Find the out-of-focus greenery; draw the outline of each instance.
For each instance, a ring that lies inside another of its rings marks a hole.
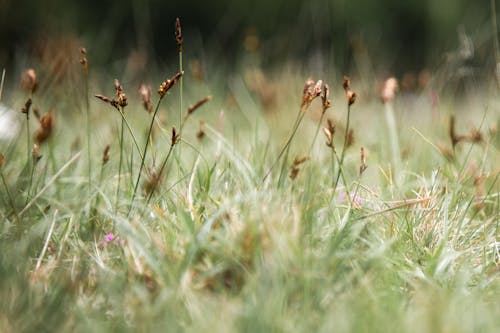
[[[492,52],[481,51],[481,45],[491,51],[492,41],[491,9],[490,1],[442,0],[384,0],[380,1],[364,0],[317,0],[311,1],[289,0],[247,0],[229,1],[225,0],[205,1],[188,0],[175,2],[156,0],[140,0],[118,1],[103,0],[75,1],[50,0],[44,1],[22,1],[2,0],[0,4],[0,64],[11,62],[22,52],[30,49],[34,41],[50,36],[68,34],[81,38],[86,45],[94,50],[94,55],[105,61],[136,48],[148,51],[148,56],[156,60],[175,51],[172,42],[173,22],[177,16],[181,17],[185,33],[189,35],[190,51],[225,56],[229,62],[245,50],[245,42],[249,36],[258,38],[251,39],[250,47],[255,46],[265,55],[263,61],[270,64],[292,59],[304,59],[320,53],[325,56],[338,67],[347,67],[351,64],[352,54],[362,47],[375,59],[397,69],[419,70],[427,65],[439,62],[443,53],[452,49],[458,44],[457,31],[460,27],[473,38],[483,55],[481,62],[493,61]]]

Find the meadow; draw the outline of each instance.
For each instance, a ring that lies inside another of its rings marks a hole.
[[[496,81],[468,79],[450,84],[455,67],[422,73],[412,86],[388,77],[376,78],[368,72],[339,73],[337,69],[310,73],[292,63],[271,71],[252,66],[230,75],[213,63],[201,69],[189,57],[183,59],[183,37],[178,29],[175,35],[179,61],[137,83],[123,66],[122,77],[113,77],[120,65],[94,70],[91,51],[75,48],[66,74],[57,62],[20,69],[20,79],[8,73],[2,77],[1,103],[12,105],[18,127],[11,137],[0,140],[0,332],[75,332],[178,331],[199,332],[496,332],[500,331],[500,235],[499,224],[500,106]]]

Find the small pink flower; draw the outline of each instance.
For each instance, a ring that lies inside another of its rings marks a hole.
[[[113,233],[109,233],[105,235],[105,241],[109,243],[109,242],[113,241],[115,237]]]
[[[362,205],[362,199],[358,192],[358,194],[355,195],[355,193],[352,193],[348,196],[350,196],[350,200],[351,200],[354,207],[355,208],[359,209]],[[338,196],[337,200],[340,202],[349,201],[349,197],[348,199],[347,194],[345,191],[342,191]]]

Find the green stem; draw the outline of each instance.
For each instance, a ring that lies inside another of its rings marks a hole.
[[[150,141],[149,139],[151,136],[153,126],[155,122],[155,119],[157,115],[163,96],[160,96],[154,111],[149,128],[145,145],[143,153],[141,157],[141,163],[134,190],[130,204],[129,213],[130,213],[134,201],[136,196],[141,177],[145,162],[145,159],[147,155],[147,151],[149,146]]]
[[[119,197],[120,190],[121,176],[123,157],[123,148],[124,128],[124,124],[125,122],[123,117],[122,116],[120,139],[120,148],[119,167],[118,180],[116,196],[115,209],[115,213],[116,213],[118,209]]]
[[[345,151],[346,151],[349,133],[350,117],[351,106],[349,105],[348,104],[347,111],[347,117],[345,133],[343,148],[341,154],[341,156],[339,162],[339,169],[337,177],[335,182],[334,189],[334,193],[335,193],[340,177],[343,172],[343,164],[345,155]],[[347,183],[345,183],[346,188],[347,187]]]
[[[288,152],[289,147],[293,138],[294,137],[301,122],[305,114],[305,110],[301,109],[297,115],[293,128],[292,132],[290,136],[285,144],[281,150],[277,158],[268,170],[263,178],[262,183],[264,183],[264,182],[281,158],[285,152]],[[280,179],[281,177],[281,172],[280,174]]]
[[[17,226],[18,235],[20,238],[21,234],[21,221],[17,211],[15,205],[14,201],[9,189],[3,173],[4,172],[0,171],[0,176],[2,180],[2,182],[4,186],[12,209],[18,225]]]
[[[91,177],[92,168],[91,157],[91,135],[90,112],[89,91],[88,78],[88,74],[85,74],[85,92],[86,114],[86,127],[87,141],[88,175],[88,194],[90,199],[91,193],[92,184]]]
[[[124,122],[133,140],[135,146],[142,160],[143,157],[135,136],[132,130],[128,121],[127,120],[123,111],[123,108],[120,108],[119,111],[122,118],[122,123]]]

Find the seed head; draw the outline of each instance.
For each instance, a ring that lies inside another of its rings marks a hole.
[[[175,28],[175,35],[176,41],[178,48],[178,52],[182,52],[183,42],[182,30],[180,20],[179,18],[176,19]]]
[[[80,53],[82,56],[81,60],[80,58],[80,63],[83,67],[84,72],[87,76],[88,72],[88,62],[86,56],[87,53],[85,48],[81,47],[83,48],[80,48]]]
[[[52,112],[48,112],[39,118],[40,127],[35,134],[35,142],[39,145],[49,139],[52,133],[55,122],[55,118]]]
[[[357,94],[350,89],[350,79],[348,76],[344,76],[343,81],[343,86],[345,93],[348,105],[349,106],[350,106],[355,103],[355,102],[357,95]]]
[[[103,95],[97,94],[95,97],[111,105],[117,109],[119,109],[119,105],[117,101],[108,97]]]
[[[180,138],[180,136],[177,131],[175,127],[172,127],[171,145],[172,146],[173,146],[177,143]]]
[[[366,169],[367,169],[366,160],[365,150],[364,147],[361,147],[360,152],[360,164],[359,175],[361,176]]]
[[[31,93],[31,94],[35,92],[38,86],[38,83],[36,79],[36,73],[34,69],[31,68],[22,73],[20,82],[21,88]]]
[[[116,91],[116,95],[117,97],[116,101],[119,106],[123,108],[128,105],[126,95],[118,79],[115,79],[114,82]]]
[[[184,71],[183,71],[176,73],[174,76],[167,80],[162,83],[157,91],[161,98],[173,87],[184,74]]]
[[[212,96],[206,96],[193,105],[191,105],[188,109],[188,115],[190,115],[196,110],[206,103],[212,99]]]
[[[5,160],[4,155],[0,153],[0,168],[2,168],[4,164]]]
[[[389,77],[385,82],[384,87],[381,94],[381,98],[384,104],[392,102],[394,100],[396,92],[398,88],[398,83],[396,78],[392,77]]]
[[[331,107],[331,102],[329,98],[329,85],[325,83],[323,87],[323,90],[321,96],[323,108],[323,113],[326,112],[327,109]]]
[[[323,82],[322,80],[318,80],[315,85],[314,80],[308,79],[310,80],[307,80],[304,86],[303,92],[302,103],[301,105],[304,112],[307,108],[308,108],[313,100],[321,95]]]
[[[102,161],[103,165],[104,165],[109,161],[110,157],[110,146],[111,145],[107,144],[103,152]]]
[[[33,99],[29,98],[28,99],[25,103],[24,107],[21,108],[21,112],[27,115],[28,117],[29,115],[30,108],[32,104],[32,100]]]
[[[143,83],[140,87],[139,92],[141,96],[143,102],[143,106],[145,110],[150,114],[153,110],[153,106],[151,100],[151,95],[152,91],[151,87]]]

